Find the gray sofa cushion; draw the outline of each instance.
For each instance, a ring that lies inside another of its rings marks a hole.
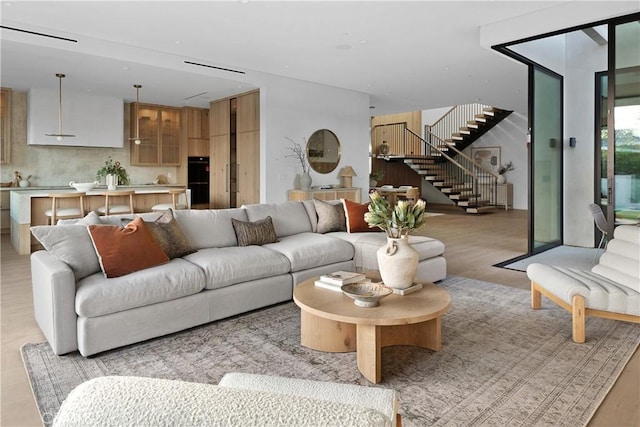
[[[309,232],[289,236],[281,238],[280,242],[264,245],[265,247],[283,254],[290,261],[291,267],[291,271],[294,272],[344,261],[351,260],[354,256],[354,249],[352,245],[343,240],[332,237],[328,235],[318,234]]]
[[[329,236],[341,239],[352,243],[355,248],[354,262],[357,269],[370,270],[378,270],[376,251],[383,245],[387,243],[387,239],[386,233],[382,232],[375,233],[371,232],[357,233],[335,232],[327,234]],[[409,235],[409,244],[418,252],[420,261],[443,255],[445,247],[441,241],[423,236],[417,236]]]
[[[205,248],[237,246],[236,234],[232,225],[231,218],[243,221],[248,220],[245,210],[238,208],[236,209],[206,210],[174,210],[174,216],[184,234],[193,248],[197,250]]]
[[[78,224],[74,225],[35,226],[30,229],[35,238],[40,242],[47,251],[69,266],[73,272],[76,280],[78,280],[95,273],[101,271],[99,261],[86,225]]]
[[[100,273],[94,274],[79,281],[77,285],[75,308],[78,315],[86,317],[96,317],[117,312],[179,298],[200,292],[204,287],[205,279],[204,272],[198,267],[178,257],[165,264],[115,278],[107,279]]]
[[[207,289],[216,289],[243,282],[285,274],[290,271],[290,264],[287,258],[281,254],[261,246],[246,246],[242,247],[211,248],[204,249],[183,258],[196,265],[205,272]]]
[[[301,202],[295,201],[276,204],[252,204],[243,206],[247,213],[248,220],[253,222],[271,216],[277,236],[278,238],[291,235],[312,231],[310,220],[305,208]]]
[[[343,205],[341,202],[333,203],[315,199],[313,200],[317,216],[317,221],[316,232],[323,234],[328,232],[341,231],[346,231],[346,219]]]

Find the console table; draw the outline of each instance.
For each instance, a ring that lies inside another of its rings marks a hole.
[[[507,210],[513,206],[513,184],[509,183],[505,183],[503,184],[497,184],[496,204],[504,206],[505,210]]]
[[[307,191],[303,190],[289,190],[288,195],[288,201],[301,201],[314,199],[323,200],[332,200],[345,199],[360,203],[362,188],[332,188],[330,189],[311,189]]]

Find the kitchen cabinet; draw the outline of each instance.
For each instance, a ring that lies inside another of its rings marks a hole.
[[[210,112],[210,146],[212,175],[210,200],[213,208],[223,208],[236,207],[247,204],[260,202],[260,171],[259,167],[260,149],[260,125],[259,92],[254,91],[212,102]]]
[[[157,105],[132,103],[130,107],[131,115],[130,138],[139,136],[141,143],[136,145],[132,140],[130,144],[131,156],[131,164],[138,166],[177,166],[181,165],[180,146],[180,109],[178,108]],[[138,127],[136,130],[136,122]]]
[[[186,107],[183,110],[184,139],[182,145],[186,140],[187,152],[187,157],[209,157],[210,153],[209,144],[210,144],[209,125],[209,109]]]

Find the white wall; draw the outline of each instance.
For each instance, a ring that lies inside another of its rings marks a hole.
[[[581,32],[566,34],[567,50],[564,95],[564,244],[573,246],[594,247],[594,227],[593,218],[587,207],[594,199],[594,146],[595,72],[607,70],[607,46],[599,46]],[[576,137],[576,148],[569,148],[569,137]]]
[[[339,173],[344,166],[351,165],[357,174],[353,179],[353,186],[363,188],[362,197],[364,201],[368,187],[369,151],[369,98],[367,94],[296,80],[272,76],[263,79],[260,85],[261,95],[261,201],[273,203],[287,200],[288,190],[294,189],[297,183],[297,177],[301,172],[300,166],[292,159],[284,156],[288,154],[286,149],[290,144],[288,137],[301,144],[316,130],[325,128],[334,132],[341,143],[341,159],[336,169],[328,174],[320,174],[311,170],[312,186],[327,184],[340,184]]]
[[[526,142],[527,126],[527,117],[517,112],[513,112],[488,132],[482,136],[470,147],[465,150],[464,153],[470,156],[471,151],[471,147],[500,147],[501,157],[500,163],[506,163],[512,161],[515,169],[506,173],[507,182],[513,184],[513,209],[528,210],[528,150]]]

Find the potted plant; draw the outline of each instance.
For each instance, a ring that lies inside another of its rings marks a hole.
[[[370,173],[370,180],[369,184],[370,188],[373,188],[377,186],[378,182],[384,178],[385,172],[382,170],[377,170],[379,171],[374,171]]]
[[[408,235],[410,231],[420,228],[424,223],[424,216],[426,205],[425,201],[420,199],[416,202],[401,200],[393,207],[375,190],[370,196],[370,203],[368,207],[368,212],[363,216],[369,227],[377,227],[386,232],[387,236],[387,245],[381,247],[377,252],[378,265],[381,277],[385,285],[393,288],[404,289],[411,287],[414,283],[414,279],[419,259],[418,252],[408,243]]]
[[[513,165],[512,161],[509,161],[509,162],[501,164],[497,170],[498,174],[497,183],[501,184],[506,183],[506,178],[504,174],[509,171],[515,170],[515,168]]]
[[[309,174],[310,168],[309,160],[308,160],[305,149],[302,145],[296,142],[292,139],[287,137],[291,144],[287,149],[291,153],[284,156],[292,159],[299,163],[302,169],[302,174],[300,177],[300,184],[302,189],[306,191],[310,189],[312,180]],[[305,143],[306,146],[306,140]]]
[[[115,186],[119,184],[124,185],[128,185],[130,181],[128,174],[125,168],[117,161],[114,162],[110,155],[103,165],[97,172],[96,178],[100,181],[103,177],[107,178],[107,183],[108,187],[114,187],[109,189],[115,189]],[[109,176],[113,176],[115,182],[111,185]]]

